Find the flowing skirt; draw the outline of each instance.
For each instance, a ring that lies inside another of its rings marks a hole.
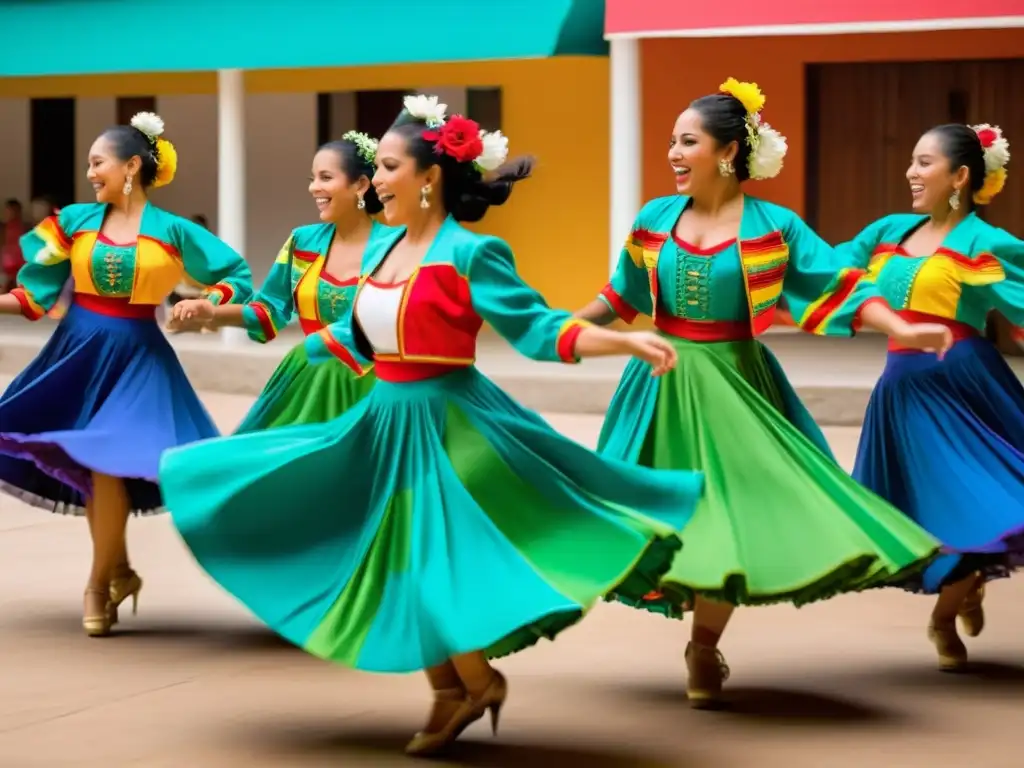
[[[310,365],[304,344],[299,343],[285,357],[265,386],[261,394],[235,432],[244,433],[281,426],[321,423],[338,417],[362,399],[370,390],[377,379],[372,372],[360,377],[339,361],[332,360],[322,364]]]
[[[801,605],[841,593],[885,584],[925,565],[937,549],[937,542],[892,506],[854,481],[835,461],[824,438],[769,351],[757,341],[701,343],[672,339],[679,353],[679,365],[666,376],[652,380],[646,363],[631,361],[613,399],[599,442],[602,454],[661,469],[699,470],[705,474],[705,492],[683,536],[685,546],[664,578],[661,591],[637,602],[619,594],[621,601],[672,617],[697,594],[735,604],[791,603]]]
[[[882,376],[870,398],[853,476],[897,507],[942,542],[944,552],[920,577],[906,581],[908,590],[932,593],[979,570],[988,578],[1008,576],[1024,556],[1024,388],[993,344],[980,338],[958,342],[942,361],[926,353],[890,353]]]
[[[164,456],[160,478],[173,521],[202,568],[267,625],[311,654],[371,672],[406,672],[434,666],[457,654],[483,649],[492,657],[513,653],[574,624],[597,601],[614,589],[639,597],[655,587],[680,545],[677,533],[688,521],[702,486],[699,473],[656,472],[604,458],[557,433],[539,416],[521,407],[473,367],[430,380],[408,383],[378,382],[364,399],[335,421],[230,436],[170,451]]]
[[[166,449],[219,434],[187,378],[173,350],[155,319],[113,318],[73,303],[43,349],[0,397],[0,488],[34,505],[57,512],[81,514],[92,487],[93,471],[124,479],[133,513],[156,513],[163,507],[157,480],[160,456]]]

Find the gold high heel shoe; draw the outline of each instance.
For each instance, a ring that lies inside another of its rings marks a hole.
[[[958,613],[959,618],[965,633],[968,637],[976,637],[980,635],[985,625],[985,617],[983,605],[983,601],[985,594],[985,584],[980,578],[964,600]]]
[[[933,618],[928,627],[928,637],[934,645],[938,654],[939,667],[941,671],[953,672],[962,670],[967,666],[968,660],[967,648],[957,634],[955,621],[944,622],[938,625]]]
[[[692,708],[701,709],[713,708],[721,704],[722,685],[729,678],[730,670],[722,654],[717,648],[696,643],[691,641],[686,648],[684,657],[688,668],[687,697]]]
[[[449,702],[455,707],[451,716],[438,731],[421,731],[416,733],[405,749],[406,755],[423,757],[436,754],[454,742],[468,726],[483,716],[483,709],[477,707],[463,688],[455,688],[434,691],[435,702]]]
[[[82,625],[86,635],[90,637],[105,637],[110,635],[112,623],[110,613],[110,608],[109,595],[107,591],[96,588],[86,588],[85,593],[86,600],[91,595],[95,595],[104,598],[104,609],[102,614],[84,614],[82,620]]]
[[[123,574],[112,578],[110,584],[110,593],[109,612],[112,625],[119,622],[119,606],[129,598],[132,598],[132,613],[136,616],[139,596],[143,583],[138,574],[130,568]]]
[[[436,700],[462,702],[441,730],[434,732],[418,732],[406,747],[406,754],[413,756],[427,756],[437,754],[454,742],[468,726],[480,719],[489,711],[491,716],[492,733],[496,735],[498,728],[500,712],[507,698],[508,688],[507,681],[503,675],[495,670],[488,686],[479,697],[473,698],[462,689],[451,689],[435,692]]]

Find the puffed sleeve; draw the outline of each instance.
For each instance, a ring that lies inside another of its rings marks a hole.
[[[590,323],[573,317],[569,312],[551,309],[539,293],[525,283],[517,273],[513,254],[507,243],[496,237],[487,237],[482,239],[472,256],[467,271],[472,305],[477,314],[523,355],[534,360],[569,363],[579,362],[575,352],[576,341],[580,333]]]
[[[181,255],[185,271],[189,277],[205,287],[203,297],[215,304],[244,303],[252,297],[252,277],[250,268],[241,255],[223,241],[203,227],[185,219],[177,219],[176,224],[176,245]]]
[[[616,268],[609,282],[600,292],[599,297],[620,319],[631,324],[639,314],[652,315],[653,307],[648,272],[644,263],[643,254],[648,236],[638,215],[620,253]]]
[[[986,292],[993,308],[1001,313],[1008,321],[1019,329],[1024,327],[1024,242],[1004,230],[999,230],[998,237],[994,240],[991,254],[999,263],[1004,274],[1004,279],[984,285],[981,289]]]
[[[71,274],[70,252],[71,248],[71,239],[66,233],[69,218],[72,214],[73,206],[69,206],[60,213],[48,217],[20,238],[20,245],[26,262],[17,274],[17,286],[10,292],[19,300],[23,316],[32,321],[40,319],[56,304]]]
[[[242,311],[242,315],[246,330],[251,339],[260,343],[269,342],[277,336],[279,330],[289,324],[294,312],[294,300],[292,280],[292,266],[294,247],[294,238],[290,236],[282,247],[263,284],[250,301],[246,303]]]
[[[859,315],[864,306],[873,302],[885,303],[874,280],[865,278],[872,248],[866,249],[871,236],[866,236],[846,247],[832,248],[798,217],[794,215],[783,232],[789,251],[789,260],[783,282],[782,292],[793,318],[804,331],[818,335],[841,336],[852,336],[859,327]]]

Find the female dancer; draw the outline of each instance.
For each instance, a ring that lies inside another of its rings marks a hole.
[[[596,328],[550,308],[518,277],[508,244],[461,227],[508,199],[513,183],[529,175],[529,160],[506,165],[507,141],[499,132],[482,134],[475,122],[446,114],[436,97],[407,97],[404,110],[380,143],[374,183],[389,223],[404,226],[369,249],[352,313],[304,342],[313,359],[335,357],[359,372],[373,361],[379,381],[367,397],[340,418],[322,425],[292,426],[205,442],[165,454],[160,477],[175,523],[202,566],[273,629],[313,654],[372,672],[426,671],[436,699],[428,723],[406,748],[417,756],[438,752],[489,709],[495,725],[506,696],[506,680],[486,661],[555,636],[613,588],[639,596],[654,587],[679,545],[675,532],[688,520],[703,483],[698,472],[655,472],[608,460],[558,434],[543,419],[519,406],[474,367],[476,336],[486,321],[529,358],[569,364],[589,355],[639,355],[660,375],[675,363],[672,347],[652,333],[625,334]],[[209,534],[225,516],[250,528],[245,539],[223,539]]]
[[[1004,187],[1009,148],[998,127],[949,124],[930,129],[917,143],[907,174],[914,213],[890,215],[874,223],[839,250],[869,269],[867,277],[905,320],[947,324],[957,342],[944,360],[893,343],[867,411],[854,473],[856,479],[895,505],[943,542],[945,553],[907,587],[938,596],[927,633],[936,647],[941,670],[958,670],[967,663],[967,651],[954,626],[958,611],[968,636],[980,634],[984,619],[981,602],[985,580],[1006,575],[1024,552],[1024,389],[995,347],[983,337],[987,313],[996,309],[1017,325],[1024,324],[1024,242],[978,218],[975,207],[987,204]]]
[[[658,468],[701,470],[706,474],[706,491],[683,537],[685,548],[665,577],[661,590],[634,605],[676,617],[682,604],[695,605],[694,628],[685,655],[689,673],[688,694],[693,707],[715,704],[728,671],[717,647],[735,605],[789,602],[799,605],[880,582],[917,565],[936,550],[936,542],[896,510],[855,483],[836,463],[822,434],[796,395],[774,357],[755,337],[769,327],[780,295],[805,331],[848,336],[859,323],[883,330],[907,346],[943,349],[952,341],[943,325],[909,325],[878,302],[869,302],[871,285],[836,267],[831,249],[791,211],[741,193],[741,181],[772,177],[781,170],[786,141],[759,118],[764,99],[755,85],[729,79],[718,94],[698,99],[677,119],[668,155],[680,195],[652,200],[640,212],[611,283],[579,315],[599,323],[648,313],[680,355],[677,369],[655,381],[643,361],[630,362],[612,402],[599,442],[602,454]]]
[[[171,328],[187,328],[233,326],[246,328],[251,339],[261,343],[270,342],[297,312],[303,333],[313,333],[338,320],[352,305],[364,252],[379,239],[393,234],[392,229],[369,218],[383,209],[370,182],[377,143],[365,134],[352,131],[339,140],[322,145],[314,157],[309,190],[320,212],[321,223],[296,228],[281,250],[260,292],[248,303],[216,306],[206,299],[185,300],[175,305]],[[310,366],[304,344],[298,344],[283,360],[237,431],[246,432],[277,426],[328,421],[341,415],[367,393],[376,380],[372,372],[360,377],[336,359],[325,365]]]
[[[93,543],[93,561],[85,593],[83,625],[88,636],[107,636],[117,619],[117,607],[130,596],[136,605],[142,581],[129,565],[125,534],[128,512],[154,513],[163,506],[156,480],[160,454],[169,447],[218,434],[155,319],[156,309],[185,272],[208,286],[208,298],[214,302],[246,300],[251,292],[251,273],[241,256],[208,232],[147,202],[147,189],[168,184],[174,177],[177,159],[174,147],[163,136],[163,121],[152,113],[140,113],[127,125],[106,130],[90,148],[88,177],[96,192],[96,203],[70,205],[41,223],[21,240],[26,260],[13,293],[0,297],[0,312],[38,319],[55,303],[70,277],[74,283],[73,303],[45,347],[0,397],[0,486],[36,506],[80,514],[84,505]]]

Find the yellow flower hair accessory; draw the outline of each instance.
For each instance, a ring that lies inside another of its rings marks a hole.
[[[747,143],[750,149],[747,164],[750,180],[762,180],[775,177],[781,172],[788,147],[785,137],[767,123],[762,121],[760,113],[767,99],[755,83],[740,82],[730,77],[720,87],[720,92],[734,97],[742,104],[746,112]]]
[[[766,99],[756,83],[740,82],[730,76],[719,88],[720,92],[732,95],[742,103],[749,115],[757,114],[763,109]]]
[[[970,126],[977,135],[982,146],[986,171],[982,188],[975,192],[972,198],[975,204],[986,205],[1004,188],[1007,177],[1006,166],[1010,159],[1009,145],[999,127],[987,124]]]
[[[163,138],[158,138],[155,143],[155,150],[157,165],[157,172],[153,184],[153,188],[160,188],[172,182],[176,174],[178,161],[176,149],[171,142]]]
[[[1007,177],[1007,170],[1004,168],[999,168],[986,174],[982,188],[973,194],[972,198],[974,203],[978,205],[988,205],[996,195],[1001,192],[1005,185]]]

